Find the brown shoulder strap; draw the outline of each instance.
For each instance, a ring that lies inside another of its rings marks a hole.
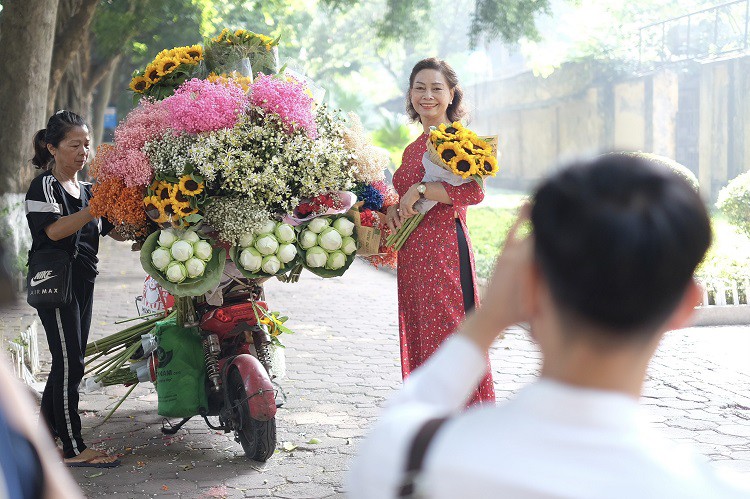
[[[412,496],[414,492],[414,486],[415,480],[421,470],[427,450],[435,435],[440,428],[448,419],[448,417],[429,419],[420,429],[415,436],[412,442],[408,456],[403,480],[399,489],[397,497],[403,498]]]

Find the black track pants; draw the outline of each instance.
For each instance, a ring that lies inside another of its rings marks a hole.
[[[52,358],[52,367],[43,393],[40,412],[52,435],[61,439],[65,458],[74,457],[86,449],[81,436],[81,422],[78,412],[79,395],[78,390],[84,371],[84,354],[91,323],[94,282],[76,279],[74,274],[73,293],[74,297],[72,303],[66,307],[53,309],[38,309],[39,316],[44,327]]]

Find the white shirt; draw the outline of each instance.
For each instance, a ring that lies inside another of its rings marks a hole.
[[[449,420],[436,434],[427,452],[417,484],[417,493],[426,498],[593,499],[750,498],[750,490],[731,485],[702,457],[665,439],[649,426],[634,399],[621,393],[579,388],[546,379],[542,379],[520,390],[514,399],[497,406],[472,409]],[[452,336],[421,369],[416,370],[392,400],[371,433],[362,443],[347,479],[347,488],[352,499],[394,498],[402,480],[406,457],[413,437],[426,420],[460,412],[484,373],[485,359],[480,349],[464,337]]]

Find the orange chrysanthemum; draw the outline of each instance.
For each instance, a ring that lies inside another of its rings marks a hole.
[[[116,225],[124,224],[131,226],[145,226],[147,222],[143,202],[143,189],[139,187],[126,187],[121,179],[115,178],[107,178],[95,184],[93,188],[93,196],[90,202],[91,214],[96,217],[104,217]]]

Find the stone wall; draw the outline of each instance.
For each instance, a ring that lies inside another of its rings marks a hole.
[[[529,72],[509,78],[472,85],[466,89],[467,99],[473,106],[470,126],[482,134],[498,134],[500,139],[501,171],[490,185],[508,188],[529,188],[558,164],[568,159],[614,149],[647,151],[683,161],[699,178],[704,197],[715,200],[720,188],[737,175],[750,167],[750,56],[700,64],[691,62],[681,66],[664,68],[644,75],[610,78],[604,68],[587,63],[568,63],[546,78],[538,77]]]

